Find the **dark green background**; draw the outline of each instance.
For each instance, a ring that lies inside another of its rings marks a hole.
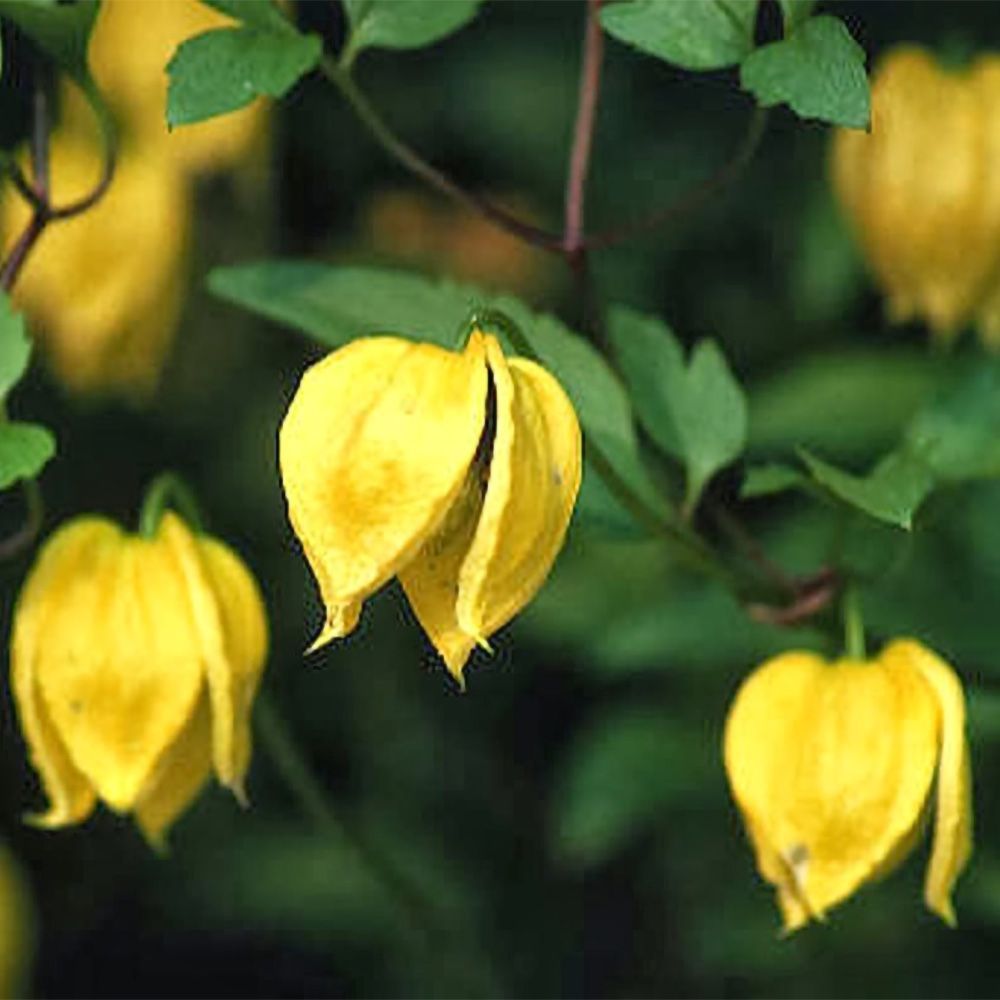
[[[380,189],[416,186],[377,149],[329,87],[309,79],[277,108],[272,198],[248,198],[224,177],[200,185],[191,288],[177,348],[156,401],[146,410],[71,401],[38,369],[14,398],[14,411],[54,427],[61,451],[43,475],[48,530],[74,514],[96,510],[133,524],[146,482],[165,466],[179,470],[197,491],[212,531],[241,550],[265,590],[273,634],[266,680],[346,821],[425,894],[437,914],[421,934],[339,836],[315,832],[260,751],[249,774],[250,812],[213,787],[175,828],[170,859],[154,857],[130,824],[103,812],[78,830],[39,834],[19,821],[40,799],[5,695],[0,776],[0,832],[23,861],[37,900],[40,942],[32,990],[39,996],[788,996],[990,996],[996,993],[1000,920],[1000,816],[996,788],[1000,703],[988,685],[1000,681],[1000,492],[986,485],[936,496],[912,540],[799,497],[744,503],[739,512],[772,553],[793,570],[816,569],[837,532],[887,579],[866,594],[872,636],[916,634],[951,659],[971,688],[978,847],[957,895],[960,930],[949,931],[921,907],[920,888],[926,845],[883,885],[866,888],[821,925],[782,940],[770,892],[757,875],[722,773],[719,745],[727,704],[742,676],[769,651],[815,642],[814,637],[752,625],[728,597],[679,572],[657,544],[617,542],[576,527],[550,583],[529,610],[496,638],[496,656],[474,655],[464,696],[448,679],[394,586],[369,602],[358,633],[306,661],[302,655],[322,616],[308,570],[286,522],[275,462],[276,430],[300,373],[319,352],[299,337],[211,299],[204,287],[209,268],[276,254],[371,262],[361,230],[364,207]],[[824,166],[829,130],[777,109],[758,157],[735,186],[696,215],[594,261],[602,296],[661,314],[684,340],[717,336],[750,391],[752,456],[786,458],[799,443],[856,469],[892,446],[901,424],[956,361],[930,348],[921,325],[891,329],[831,203]],[[489,2],[472,27],[421,53],[364,53],[357,76],[401,135],[475,189],[521,192],[557,227],[575,102],[582,3]],[[712,171],[736,147],[751,106],[730,73],[684,74],[608,40],[587,220],[597,229],[666,202]],[[918,41],[954,54],[1000,45],[1000,14],[994,4],[830,3],[872,57],[898,41]],[[12,141],[24,114],[23,48],[5,35],[5,132]],[[334,3],[300,4],[299,20],[337,44],[343,26]],[[30,556],[0,567],[3,632]],[[557,277],[542,305],[579,320],[572,284]],[[0,500],[0,528],[18,523],[14,492]],[[734,502],[736,472],[714,484],[715,499]],[[969,337],[955,353],[974,364],[979,350]],[[776,11],[765,5],[760,32],[776,31]]]

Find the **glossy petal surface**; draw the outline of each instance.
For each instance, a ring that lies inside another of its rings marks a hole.
[[[306,372],[280,430],[280,464],[290,518],[317,579],[327,608],[327,623],[315,645],[349,632],[356,624],[361,602],[408,563],[441,524],[462,489],[484,427],[487,386],[483,338],[475,334],[462,354],[390,337],[362,338],[328,356]]]
[[[911,836],[930,793],[939,755],[939,711],[936,697],[912,662],[893,653],[870,663],[845,660],[831,665],[809,653],[788,653],[764,664],[743,684],[730,711],[725,733],[725,762],[733,793],[745,818],[763,876],[776,886],[787,930],[823,914],[885,868],[897,847]]]
[[[925,647],[913,641],[901,640],[887,648],[883,658],[897,657],[919,671],[937,700],[940,720],[940,762],[938,766],[933,845],[926,875],[924,895],[926,906],[952,926],[956,923],[951,897],[953,886],[969,859],[972,847],[972,811],[970,754],[965,729],[965,701],[960,682],[951,667]]]
[[[506,360],[495,338],[486,337],[487,357],[495,393],[495,433],[489,449],[489,468],[472,470],[462,494],[440,530],[399,574],[411,605],[452,675],[459,679],[469,653],[521,610],[542,585],[562,545],[581,479],[581,437],[575,413],[560,385],[539,365],[520,359]]]
[[[48,623],[46,639],[37,656],[36,674],[46,706],[75,766],[88,777],[101,798],[118,811],[130,810],[165,752],[191,717],[205,678],[201,648],[184,576],[173,552],[161,539],[130,538],[119,533],[118,539],[105,546],[67,582],[64,592],[47,598],[58,603]]]
[[[46,542],[20,594],[15,611],[11,645],[11,680],[20,724],[26,740],[32,764],[40,776],[49,802],[48,810],[34,819],[41,825],[55,827],[81,821],[92,811],[96,797],[90,782],[71,760],[64,743],[54,726],[40,690],[38,678],[39,659],[63,595],[68,593],[77,574],[93,563],[101,550],[118,543],[118,532],[114,526],[100,518],[80,518],[60,530]]]

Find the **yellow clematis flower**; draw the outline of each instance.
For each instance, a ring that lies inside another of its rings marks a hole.
[[[892,870],[913,847],[932,798],[936,799],[933,846],[925,880],[925,904],[950,925],[956,923],[950,893],[971,852],[972,813],[964,699],[961,684],[952,668],[919,642],[903,639],[891,642],[873,662],[844,659],[831,664],[809,652],[789,652],[764,663],[743,683],[729,712],[724,739],[724,758],[732,793],[742,813],[762,876],[777,887],[777,900],[787,931],[794,931],[852,894],[863,884]]]
[[[26,261],[13,298],[31,319],[32,331],[54,373],[64,385],[75,392],[119,392],[139,399],[154,390],[174,337],[183,297],[192,205],[190,190],[177,172],[135,147],[122,148],[115,175],[106,195],[86,213],[50,225]],[[50,160],[55,203],[64,205],[92,191],[102,172],[102,151],[91,141],[67,128],[55,131],[50,142]],[[0,231],[8,243],[26,226],[31,210],[21,198],[10,192],[0,206]]]
[[[212,771],[240,800],[251,751],[250,712],[266,656],[268,627],[258,586],[241,560],[220,541],[193,533],[176,514],[164,513],[153,537],[130,536],[109,520],[94,516],[78,517],[59,530],[44,546],[20,594],[14,614],[11,653],[12,688],[24,737],[50,803],[35,822],[50,829],[80,822],[90,814],[98,798],[119,813],[131,812],[151,843],[161,844],[169,827],[194,799]]]
[[[581,433],[573,407],[559,383],[540,365],[522,358],[506,359],[496,338],[475,329],[462,353],[388,336],[361,338],[327,356],[305,373],[280,430],[280,466],[290,519],[317,580],[327,611],[326,623],[312,648],[349,633],[357,624],[363,600],[394,576],[398,576],[415,614],[457,681],[472,650],[513,617],[540,589],[562,544],[581,481]]]
[[[32,962],[34,947],[34,914],[27,886],[14,857],[0,841],[0,999],[26,996],[26,981]]]
[[[834,190],[876,278],[886,295],[889,317],[896,323],[919,317],[927,321],[935,334],[948,339],[973,322],[986,342],[1000,347],[1000,112],[1000,56],[984,55],[962,70],[946,70],[927,52],[914,46],[895,47],[880,61],[872,80],[872,121],[870,133],[849,129],[836,129],[831,147],[831,171]]]

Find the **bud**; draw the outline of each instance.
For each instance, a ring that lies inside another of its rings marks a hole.
[[[120,153],[112,183],[98,203],[78,216],[50,224],[29,256],[18,279],[13,299],[29,315],[33,333],[54,373],[67,388],[78,393],[118,392],[139,399],[154,390],[174,337],[182,302],[192,205],[190,191],[175,170],[140,150],[126,146]],[[103,167],[100,147],[68,128],[54,132],[50,145],[50,162],[55,204],[65,204],[89,193],[97,185]],[[20,197],[9,193],[0,207],[0,231],[7,243],[27,225],[30,209]]]
[[[997,296],[1000,257],[1000,57],[982,56],[964,70],[950,71],[939,66],[928,53],[911,45],[892,49],[881,61],[872,80],[872,131],[837,129],[833,140],[831,162],[833,187],[876,279],[887,297],[887,310],[892,322],[923,318],[940,337],[951,338],[969,323],[976,323],[985,341],[1000,345],[1000,300]]]
[[[972,813],[964,699],[961,684],[951,667],[918,642],[902,638],[889,644],[874,662],[843,659],[831,664],[808,652],[789,652],[764,663],[743,683],[730,710],[724,737],[725,764],[733,795],[743,816],[761,875],[775,886],[786,931],[796,930],[811,919],[823,919],[827,910],[896,866],[913,847],[922,830],[922,817],[934,799],[934,842],[925,878],[924,899],[927,906],[950,925],[956,923],[950,893],[971,852]]]
[[[243,562],[220,541],[193,533],[177,515],[167,511],[151,537],[131,536],[110,521],[94,516],[76,518],[53,535],[43,547],[18,599],[14,614],[11,655],[12,686],[19,717],[34,766],[42,780],[50,807],[35,822],[50,829],[80,822],[90,814],[98,798],[119,813],[132,813],[147,838],[155,845],[196,796],[211,772],[241,800],[251,749],[250,712],[266,656],[267,624],[259,589]]]
[[[559,383],[539,364],[520,358],[505,359],[497,339],[475,330],[461,353],[387,336],[357,339],[307,370],[280,429],[280,466],[290,519],[318,582],[327,612],[326,624],[312,648],[353,631],[364,599],[397,575],[419,620],[457,681],[472,649],[516,615],[542,585],[562,544],[579,488],[581,473],[581,434],[573,407]]]

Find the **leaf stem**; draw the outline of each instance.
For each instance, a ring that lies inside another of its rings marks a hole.
[[[463,188],[450,177],[423,158],[392,131],[364,93],[358,87],[349,73],[331,57],[327,56],[320,62],[320,70],[323,76],[337,88],[356,114],[385,152],[421,180],[459,204],[482,215],[501,228],[535,246],[557,253],[562,253],[562,241],[561,237],[521,220],[486,199]]]
[[[197,501],[193,492],[176,472],[167,471],[157,475],[148,488],[142,506],[139,519],[139,533],[146,538],[154,537],[165,510],[170,506],[174,507],[192,529],[199,533],[203,531],[203,522]]]
[[[25,506],[25,517],[21,526],[11,534],[0,540],[0,562],[14,558],[30,546],[41,531],[44,518],[44,502],[40,487],[35,479],[24,479],[21,483]]]
[[[51,202],[49,144],[51,129],[49,97],[45,81],[39,81],[34,89],[32,134],[30,145],[33,178],[29,182],[9,157],[3,165],[16,189],[32,206],[31,217],[0,266],[0,290],[10,293],[30,253],[47,227],[52,222],[71,218],[90,209],[104,196],[112,181],[116,167],[116,156],[113,136],[108,123],[101,119],[101,132],[105,146],[102,174],[92,190],[80,198],[65,205],[55,207]]]
[[[667,205],[658,209],[645,212],[642,216],[586,237],[583,244],[587,250],[606,249],[643,235],[694,212],[736,180],[753,158],[764,134],[767,120],[767,110],[756,106],[750,116],[746,130],[733,156],[712,175]]]
[[[587,9],[578,102],[565,195],[565,217],[563,239],[563,248],[567,255],[575,254],[580,250],[584,236],[584,221],[586,186],[592,149],[597,106],[599,98],[603,57],[603,35],[599,15],[602,0],[587,0]]]
[[[864,660],[866,656],[866,649],[863,620],[858,592],[856,586],[850,585],[844,591],[842,599],[842,607],[845,653],[846,657],[853,660]]]

